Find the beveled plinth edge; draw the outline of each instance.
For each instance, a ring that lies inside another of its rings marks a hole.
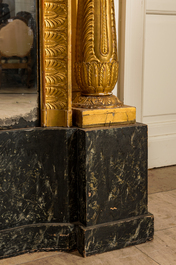
[[[134,124],[136,121],[136,108],[134,107],[124,105],[121,107],[114,108],[108,109],[89,109],[73,108],[73,125],[82,128],[87,128],[97,126],[111,126],[119,124]]]
[[[76,249],[76,245],[75,226],[69,223],[42,223],[38,224],[25,225],[18,227],[8,229],[0,230],[0,259],[20,255],[28,252],[45,251],[54,251],[58,250],[63,251],[70,251]]]
[[[106,223],[98,225],[87,227],[80,225],[77,228],[77,246],[78,250],[84,257],[92,255],[122,248],[129,246],[140,244],[153,239],[154,233],[154,216],[149,213],[148,214],[136,217],[126,219],[114,222]]]

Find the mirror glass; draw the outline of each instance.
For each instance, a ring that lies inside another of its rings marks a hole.
[[[37,53],[38,55],[37,42],[37,7],[36,0],[0,0],[0,129],[21,128],[39,126],[38,109],[39,104],[38,99],[38,60]]]

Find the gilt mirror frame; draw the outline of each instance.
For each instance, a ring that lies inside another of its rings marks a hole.
[[[72,63],[71,40],[71,0],[39,0],[39,26],[40,66],[40,98],[41,120],[41,126],[57,126],[70,127],[72,124]]]

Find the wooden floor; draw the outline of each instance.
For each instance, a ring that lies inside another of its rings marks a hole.
[[[155,236],[153,241],[144,244],[110,252],[93,256],[86,258],[82,258],[77,251],[68,254],[59,252],[26,254],[12,258],[0,260],[0,265],[15,265],[19,264],[32,265],[101,265],[156,265],[176,265],[176,166],[159,169],[149,170],[149,211],[155,215]]]

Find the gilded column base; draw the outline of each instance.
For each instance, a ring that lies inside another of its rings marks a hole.
[[[87,128],[97,126],[111,126],[121,124],[132,124],[136,122],[136,108],[134,107],[124,105],[118,107],[106,109],[89,109],[77,108],[73,108],[73,125],[76,126],[83,128]]]
[[[116,96],[109,94],[111,95],[104,95],[102,96],[101,94],[92,96],[86,96],[78,94],[74,100],[73,101],[73,108],[77,108],[92,109],[110,108],[113,108],[118,107],[123,105],[123,104]]]

